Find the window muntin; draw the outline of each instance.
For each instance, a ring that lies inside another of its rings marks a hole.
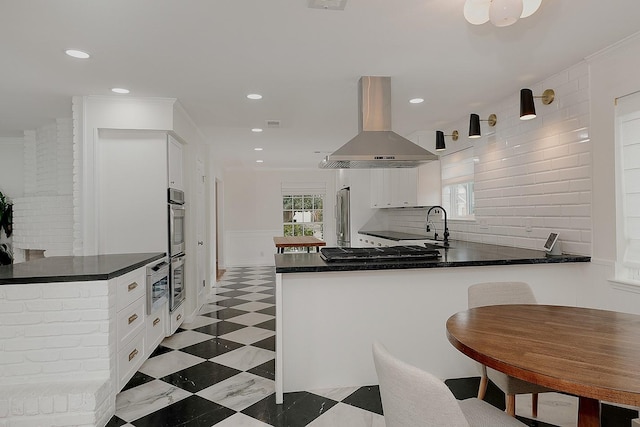
[[[282,195],[283,205],[283,236],[312,236],[323,240],[324,225],[323,221],[324,195],[320,194],[297,194],[293,195]],[[285,248],[286,252],[296,251],[300,248]]]

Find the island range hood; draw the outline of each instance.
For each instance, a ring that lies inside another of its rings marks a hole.
[[[411,168],[438,159],[438,156],[428,151],[391,130],[391,77],[378,77],[364,76],[359,79],[358,87],[359,107],[359,133],[353,138],[340,148],[320,162],[319,167],[327,169],[369,168]]]

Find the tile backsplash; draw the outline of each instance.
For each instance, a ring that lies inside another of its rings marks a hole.
[[[477,112],[483,118],[494,112],[499,120],[494,128],[482,122],[482,138],[473,140],[462,137],[455,143],[448,144],[444,156],[471,147],[474,151],[475,221],[448,220],[452,239],[536,249],[541,249],[550,232],[558,232],[563,252],[584,255],[591,254],[591,142],[589,132],[589,71],[587,63],[581,63],[530,87],[536,96],[548,88],[554,89],[556,96],[553,104],[545,105],[536,100],[537,118],[527,121],[519,120],[519,97],[517,93],[494,106]],[[389,209],[377,216],[377,221],[391,230],[425,235],[426,208],[405,208],[401,209]],[[443,128],[467,130],[468,116]],[[440,234],[441,227],[436,224]]]

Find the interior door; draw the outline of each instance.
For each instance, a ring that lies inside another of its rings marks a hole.
[[[202,301],[206,287],[206,250],[205,246],[206,226],[206,177],[204,171],[204,164],[199,157],[196,161],[196,175],[198,178],[196,188],[196,216],[197,260],[197,277],[199,301]]]

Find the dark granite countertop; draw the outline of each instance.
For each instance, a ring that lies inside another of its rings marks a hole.
[[[0,266],[0,285],[58,282],[85,281],[108,280],[120,276],[161,258],[165,257],[165,253],[135,253],[131,254],[119,254],[88,256],[63,256],[43,258],[21,263],[4,266]]]
[[[528,264],[559,263],[591,262],[590,256],[570,255],[548,256],[542,251],[495,245],[458,241],[451,241],[451,249],[438,249],[441,255],[440,259],[430,260],[394,260],[372,261],[326,262],[317,253],[307,254],[275,254],[276,273],[294,273],[340,271],[376,270],[453,267],[486,266]]]
[[[408,233],[391,231],[363,231],[361,230],[357,233],[392,240],[396,241],[407,240],[433,240],[425,235],[420,235]]]

